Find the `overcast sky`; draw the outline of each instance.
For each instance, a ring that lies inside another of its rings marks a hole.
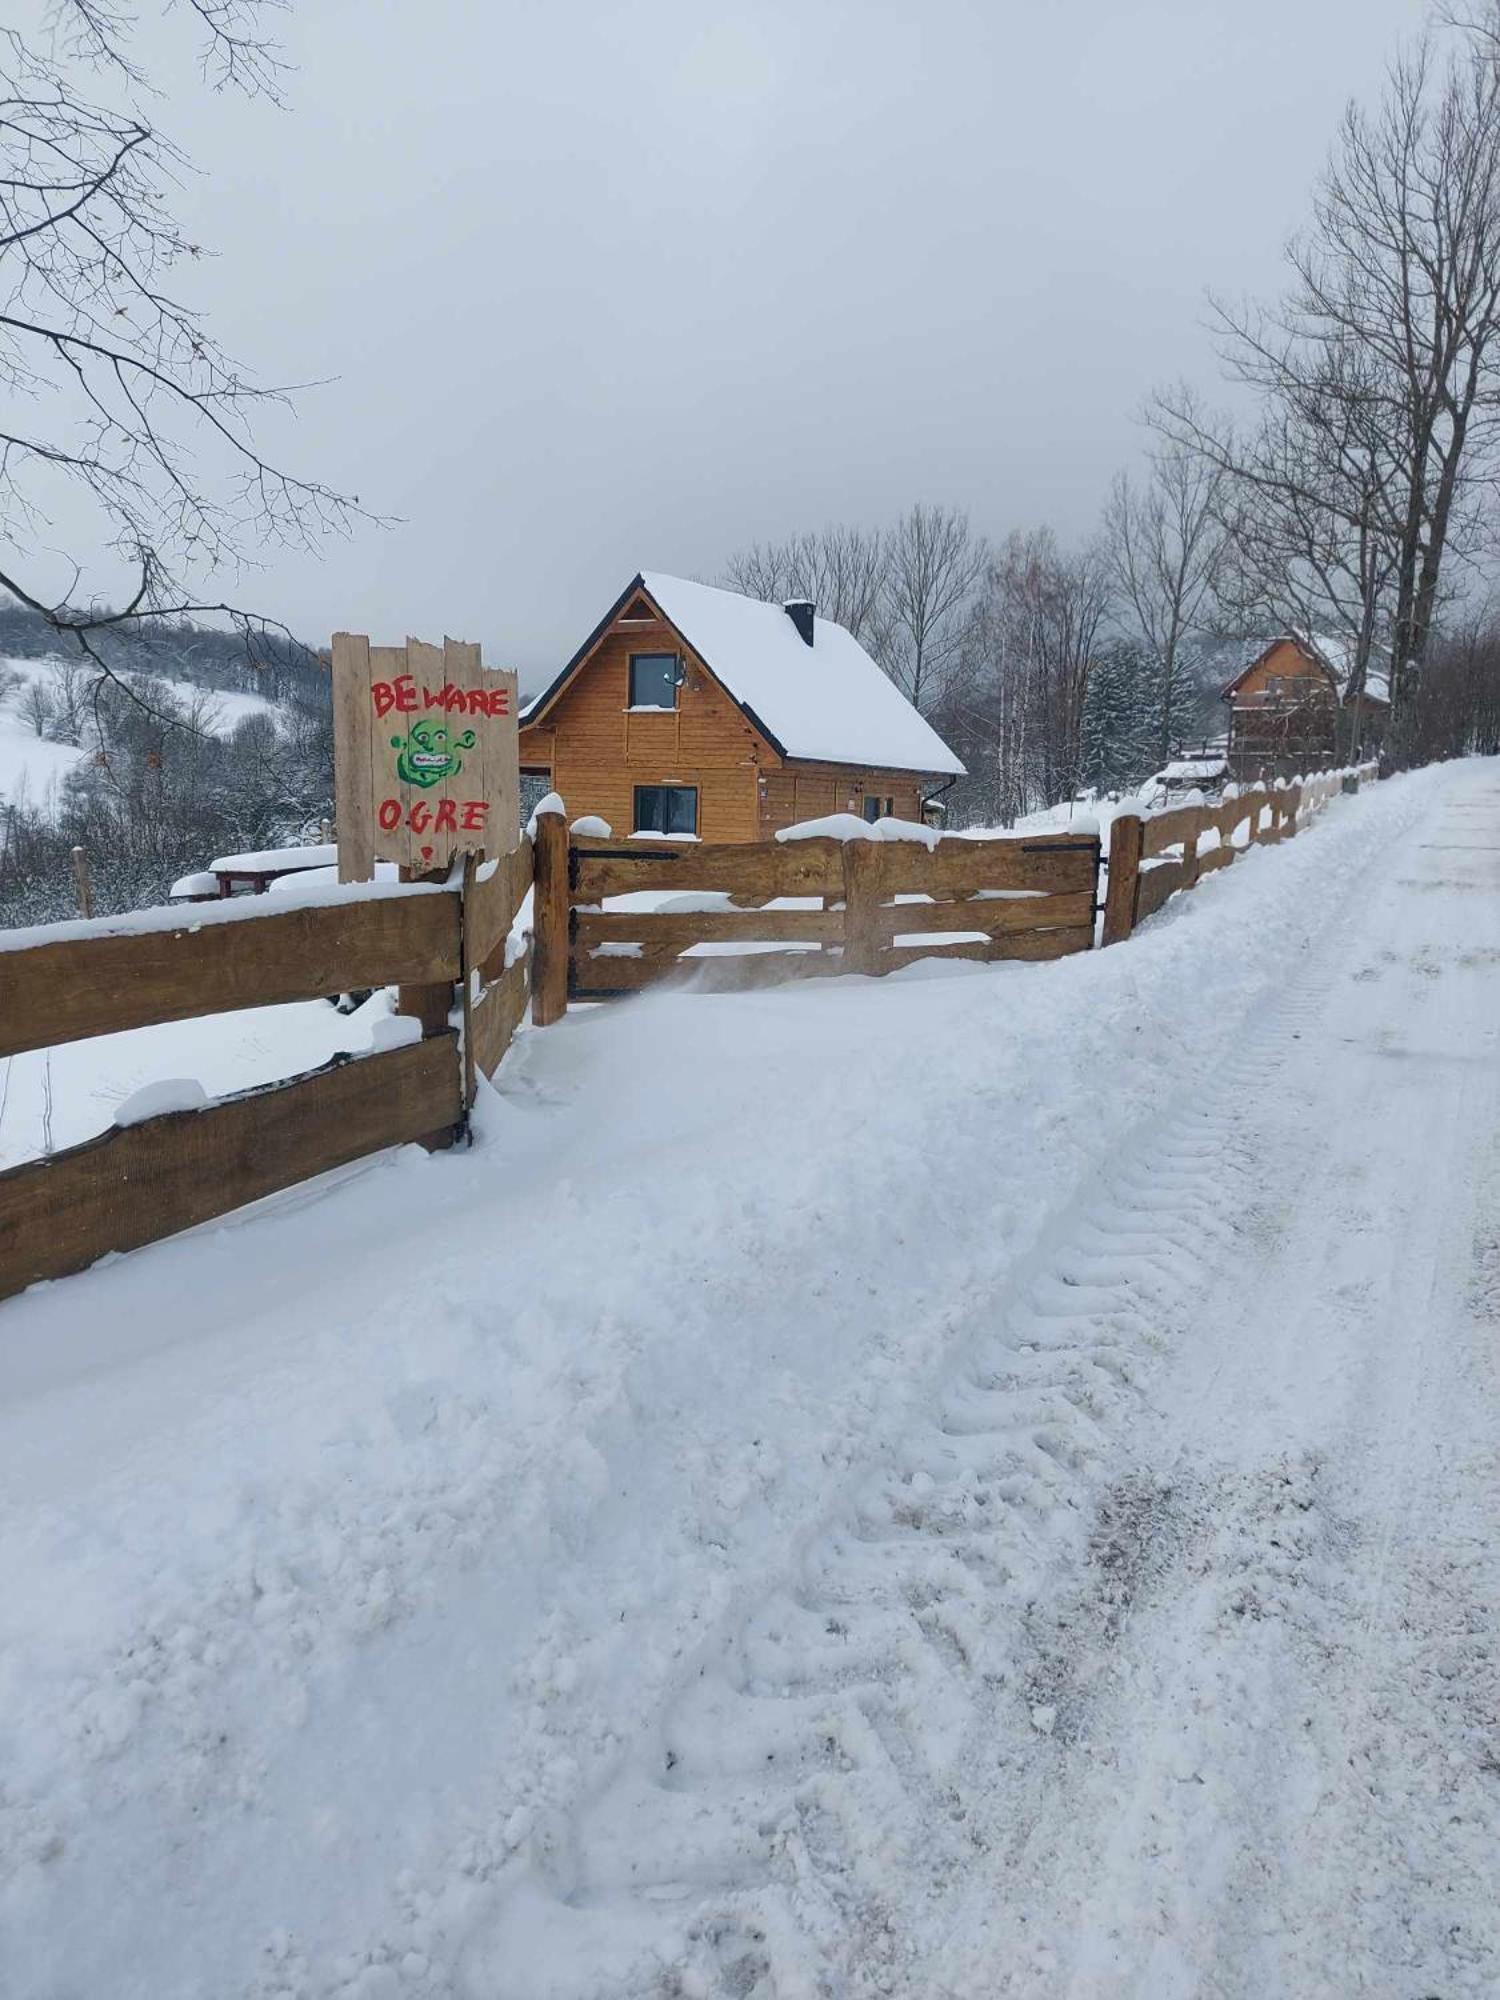
[[[223,344],[270,379],[326,377],[275,449],[402,523],[330,546],[324,561],[282,563],[249,593],[312,640],[344,626],[382,638],[469,636],[532,683],[575,646],[638,566],[711,576],[736,545],[835,519],[880,523],[917,498],[963,505],[992,534],[1048,521],[1067,539],[1089,533],[1111,474],[1143,449],[1134,413],[1153,382],[1185,373],[1212,386],[1203,290],[1268,291],[1346,98],[1376,92],[1388,53],[1421,25],[1421,0],[906,0],[764,0],[732,10],[675,0],[617,6],[426,0],[304,0],[283,21],[293,74],[286,111],[174,90],[156,114],[205,170],[185,200],[189,224],[219,255],[200,280]],[[143,28],[146,51],[181,40],[180,18]]]

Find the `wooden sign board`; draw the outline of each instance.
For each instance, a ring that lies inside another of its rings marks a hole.
[[[340,633],[333,636],[332,654],[337,828],[340,881],[370,880],[377,859],[397,862],[418,875],[445,868],[456,853],[501,856],[519,845],[518,689],[515,673],[482,668],[479,645],[445,639],[441,647],[409,638],[403,647],[373,647],[363,635]]]

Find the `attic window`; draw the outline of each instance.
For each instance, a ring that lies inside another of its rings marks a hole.
[[[669,653],[636,653],[629,657],[629,706],[633,709],[676,709],[681,675],[677,656]]]
[[[620,615],[621,622],[631,621],[636,622],[653,622],[657,615],[651,606],[641,597],[635,597],[626,607]]]

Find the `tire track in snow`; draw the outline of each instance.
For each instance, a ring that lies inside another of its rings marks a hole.
[[[1366,1037],[1365,1107],[1320,1084],[1327,1030],[1264,1120],[1267,1158],[1286,1159],[1309,1106],[1324,1117],[1310,1198],[1292,1204],[1302,1244],[1269,1244],[1236,1290],[1257,1302],[1236,1355],[1220,1340],[1221,1366],[1166,1434],[1198,1439],[1203,1541],[1135,1640],[1104,1736],[1113,1747],[1102,1771],[1079,1771],[1032,1870],[1043,1890],[1015,1922],[970,1899],[968,1937],[962,1992],[1088,1996],[1301,1993],[1415,1995],[1491,1990],[1498,1938],[1484,1914],[1499,1817],[1484,1774],[1500,1770],[1496,1669],[1479,1606],[1500,1596],[1500,1574],[1471,1518],[1495,1489],[1493,1345],[1479,1374],[1434,1282],[1466,1266],[1466,1162],[1497,1113],[1494,1071],[1447,1068],[1425,953],[1417,999],[1396,1003],[1403,1040],[1434,1047],[1441,1089],[1400,1070],[1404,1099],[1381,1082],[1384,1035]],[[1460,1006],[1446,1026],[1461,1047],[1477,1023]],[[1366,1144],[1383,1137],[1368,1191]],[[1357,1191],[1346,1213],[1330,1200],[1342,1186]],[[1440,1664],[1423,1676],[1415,1658],[1431,1649]],[[1458,1443],[1489,1426],[1485,1451]],[[1481,1223],[1468,1262],[1480,1262]]]
[[[1055,1744],[1081,1735],[1120,1633],[1160,1566],[1181,1562],[1187,1544],[1171,1472],[1144,1481],[1120,1449],[1175,1316],[1255,1219],[1260,1163],[1238,1132],[1243,1095],[1270,1085],[1325,1002],[1331,967],[1288,993],[1223,1062],[1201,1100],[1150,1132],[1072,1205],[1032,1257],[998,1329],[971,1325],[923,1423],[808,1538],[782,1591],[737,1616],[685,1678],[649,1742],[606,1789],[538,1841],[499,1921],[468,1954],[465,1991],[490,2000],[616,1994],[782,1996],[915,1992],[911,1912],[951,1897],[992,1839],[966,1790],[966,1757],[979,1736],[1014,1740],[1006,1847],[1017,1854],[1053,1800]],[[1062,1606],[1072,1654],[1058,1655],[1048,1612]]]

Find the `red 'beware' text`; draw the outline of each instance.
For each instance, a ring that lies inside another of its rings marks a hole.
[[[376,716],[381,719],[392,712],[407,713],[433,709],[502,718],[511,713],[509,688],[461,688],[450,682],[439,688],[424,685],[419,689],[411,674],[401,674],[392,681],[374,681],[370,690]]]

